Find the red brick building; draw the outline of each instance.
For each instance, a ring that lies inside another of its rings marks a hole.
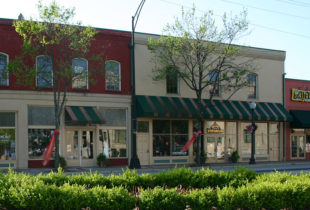
[[[285,102],[286,108],[290,113],[293,117],[293,121],[286,123],[286,144],[285,146],[286,160],[310,160],[310,81],[293,79],[285,79]]]
[[[91,83],[89,78],[79,83],[72,83],[68,90],[68,95],[60,131],[60,154],[66,159],[68,166],[96,166],[96,156],[103,152],[110,160],[111,165],[127,165],[129,156],[130,128],[130,52],[129,45],[131,36],[129,32],[101,29],[97,29],[99,33],[95,37],[90,49],[90,55],[97,55],[102,52],[107,60],[101,74],[92,76],[96,83]],[[8,63],[21,53],[22,38],[16,33],[11,20],[7,19],[0,19],[0,167],[6,167],[10,165],[17,168],[42,167],[43,153],[46,149],[50,138],[50,133],[54,128],[53,93],[51,88],[45,85],[38,74],[34,80],[35,88],[26,87],[16,84],[16,78],[12,75],[5,76]],[[76,58],[71,61],[73,66],[87,73],[91,71],[92,61],[81,58]],[[38,66],[47,55],[37,55],[32,64]],[[103,121],[95,121],[98,117]]]

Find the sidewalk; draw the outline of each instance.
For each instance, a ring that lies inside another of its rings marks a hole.
[[[234,163],[236,164],[228,163],[208,164],[205,166],[193,166],[185,165],[186,169],[187,168],[192,168],[194,171],[199,170],[202,168],[208,168],[212,170],[221,171],[219,170],[228,171],[234,170],[234,168],[240,166],[251,169],[257,172],[262,173],[266,173],[275,171],[279,171],[281,172],[285,171],[289,172],[302,171],[310,171],[310,161],[291,161],[289,162],[258,162],[254,165],[250,165],[247,163]],[[122,174],[124,170],[128,168],[126,165],[121,167],[108,167],[104,168],[94,167],[88,167],[66,168],[64,169],[65,173],[69,175],[79,174],[82,173],[97,172],[106,176],[113,174],[116,175]],[[141,169],[135,169],[139,174],[146,173],[157,173],[164,170],[171,170],[175,167],[183,167],[184,165],[158,165],[154,166],[142,166]],[[45,174],[49,173],[54,169],[48,168],[50,169],[44,168],[38,168],[34,169],[17,169],[14,171],[34,175],[36,175],[40,173]],[[3,172],[6,173],[8,169],[2,169]]]

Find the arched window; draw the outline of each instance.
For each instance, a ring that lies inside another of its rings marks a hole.
[[[42,55],[43,56],[38,56],[36,59],[36,86],[39,87],[48,87],[48,88],[52,87],[53,81],[53,69],[52,60],[50,56]]]
[[[9,84],[9,76],[7,67],[8,67],[9,56],[7,54],[1,53],[0,54],[0,86],[8,86]]]
[[[72,88],[77,89],[88,89],[88,61],[84,59],[78,58],[76,58],[72,60],[73,75],[72,76]]]
[[[248,98],[252,98],[253,99],[257,98],[257,75],[255,74],[249,74],[248,77]]]
[[[121,73],[120,63],[116,61],[107,61],[105,67],[105,72],[106,90],[111,91],[121,91],[121,76],[120,71]]]

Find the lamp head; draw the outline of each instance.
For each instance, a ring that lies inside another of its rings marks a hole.
[[[255,101],[251,101],[250,104],[250,109],[253,109],[253,111],[256,107],[256,102]]]

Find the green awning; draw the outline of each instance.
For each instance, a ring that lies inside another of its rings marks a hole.
[[[300,110],[291,110],[290,113],[293,117],[293,121],[290,123],[290,127],[293,128],[310,128],[310,111]]]
[[[151,96],[139,95],[136,97],[137,103],[137,117],[146,117],[169,118],[199,118],[199,107],[198,100],[193,98],[168,97],[158,96]],[[233,120],[251,120],[251,112],[248,101],[213,100],[204,99],[202,102],[204,109],[203,117],[206,119]],[[280,103],[257,102],[256,108],[254,112],[254,119],[260,121],[291,121],[292,117]]]
[[[100,124],[104,124],[104,120],[100,113],[95,107],[91,107],[85,106],[84,107],[80,106],[67,106],[65,109],[65,124],[68,125],[83,125]]]

